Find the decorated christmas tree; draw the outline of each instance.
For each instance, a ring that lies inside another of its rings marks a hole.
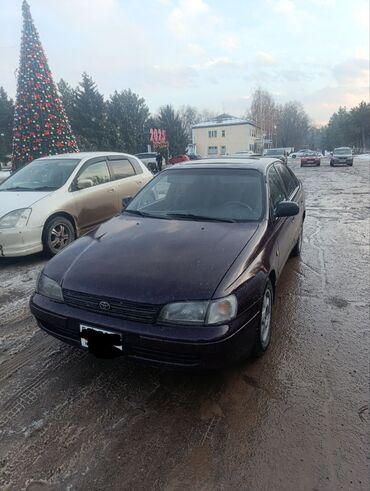
[[[78,148],[61,100],[51,74],[45,54],[39,39],[39,36],[32,19],[28,3],[24,0],[22,5],[23,17],[23,26],[15,112],[13,134],[13,165],[18,168],[39,157],[69,152],[77,152]]]

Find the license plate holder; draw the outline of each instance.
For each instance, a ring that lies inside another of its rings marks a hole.
[[[82,324],[80,324],[80,336],[81,346],[90,350],[94,350],[101,348],[111,347],[123,351],[123,338],[121,334],[110,330],[104,329]]]

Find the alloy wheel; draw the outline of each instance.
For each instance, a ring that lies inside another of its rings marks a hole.
[[[71,235],[69,229],[65,225],[60,223],[61,224],[55,224],[53,228],[51,229],[49,239],[50,247],[56,252],[58,252],[65,247],[71,242]]]
[[[261,344],[263,349],[265,349],[269,343],[271,332],[272,307],[272,298],[271,291],[268,287],[264,294],[262,305],[261,321],[260,330],[260,338]]]

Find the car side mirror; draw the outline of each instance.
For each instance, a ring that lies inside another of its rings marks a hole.
[[[299,207],[296,202],[288,201],[283,201],[278,204],[276,209],[275,212],[275,217],[285,217],[294,216],[298,214],[299,212]]]
[[[133,197],[129,196],[131,197],[126,197],[122,199],[122,208],[124,209],[130,204],[133,199]]]
[[[85,189],[91,187],[93,187],[93,181],[90,179],[78,179],[76,185],[76,189],[79,190]]]

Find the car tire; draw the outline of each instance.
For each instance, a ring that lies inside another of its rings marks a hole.
[[[319,167],[320,167],[321,163],[320,162],[316,165]]]
[[[346,165],[350,166],[353,166],[353,162],[352,162]]]
[[[270,280],[268,278],[265,288],[261,303],[261,309],[254,347],[253,350],[253,355],[259,357],[268,349],[271,339],[272,315],[272,311],[274,295],[273,288]]]
[[[330,166],[334,167],[334,164],[331,160],[330,162]]]
[[[295,245],[292,250],[291,255],[291,257],[296,257],[300,256],[302,248],[303,238],[303,223],[302,225],[300,233],[300,234]]]
[[[76,239],[76,233],[74,227],[70,220],[63,216],[56,216],[46,222],[43,232],[43,245],[44,251],[49,257],[53,257],[66,247],[68,245]]]

